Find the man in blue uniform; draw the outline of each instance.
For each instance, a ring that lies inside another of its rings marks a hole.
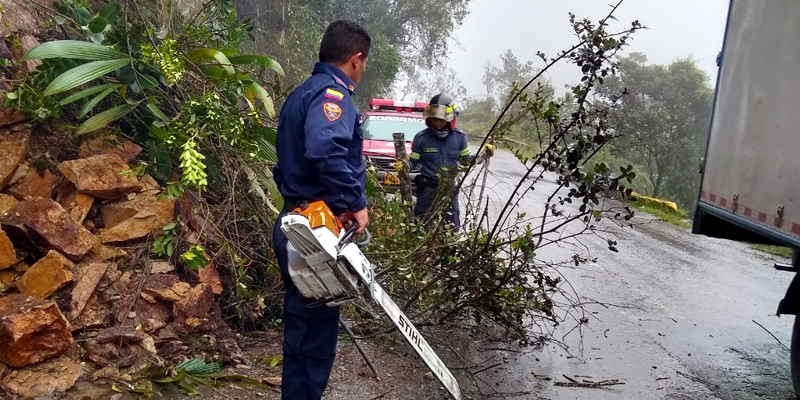
[[[359,225],[358,233],[362,233],[369,223],[365,193],[366,168],[362,154],[363,136],[359,121],[360,117],[351,98],[364,73],[371,42],[370,36],[361,26],[348,21],[337,21],[329,25],[321,41],[319,59],[309,79],[295,89],[287,98],[280,115],[277,134],[277,148],[278,162],[274,169],[274,178],[285,201],[285,205],[274,226],[273,239],[284,285],[286,290],[283,315],[284,327],[282,383],[282,399],[301,400],[320,399],[329,379],[336,352],[338,329],[339,307],[307,307],[291,280],[288,272],[287,239],[279,227],[281,217],[303,203],[323,200],[349,226],[354,222]]]
[[[455,119],[458,113],[454,98],[447,93],[440,93],[432,98],[422,114],[428,127],[416,135],[412,144],[412,152],[410,156],[411,170],[421,170],[415,179],[417,187],[417,201],[414,211],[417,218],[427,218],[430,212],[437,195],[440,182],[447,179],[447,184],[452,185],[457,174],[459,164],[468,164],[473,160],[466,135],[461,131],[455,128]],[[458,196],[455,196],[445,215],[445,220],[452,224],[455,229],[460,228],[460,214]],[[486,156],[492,156],[494,147],[488,144],[484,149]]]

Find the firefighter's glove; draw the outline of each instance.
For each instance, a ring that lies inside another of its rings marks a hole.
[[[484,147],[483,154],[484,152],[484,158],[488,158],[492,157],[495,153],[496,148],[495,145],[487,143]]]
[[[406,167],[406,163],[402,160],[399,160],[399,159],[395,161],[394,166],[395,171],[400,172],[402,172],[405,167]]]

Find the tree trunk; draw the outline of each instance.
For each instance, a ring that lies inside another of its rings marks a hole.
[[[409,173],[409,168],[407,162],[404,133],[400,132],[393,133],[396,161],[402,161],[402,168],[398,171],[398,175],[400,182],[400,189],[403,202],[408,205],[409,220],[413,220],[413,202],[411,190],[411,185]]]
[[[658,197],[660,193],[660,189],[662,184],[664,175],[663,171],[661,167],[662,163],[659,163],[657,158],[655,161],[657,172],[657,177],[655,181],[653,182],[654,188],[652,197]]]

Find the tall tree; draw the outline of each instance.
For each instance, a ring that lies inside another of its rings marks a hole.
[[[699,180],[698,169],[709,124],[713,94],[708,75],[690,58],[679,59],[668,65],[647,64],[647,57],[640,53],[634,53],[620,60],[618,76],[605,82],[609,94],[624,87],[628,93],[621,98],[621,106],[612,114],[617,133],[622,135],[615,143],[614,152],[644,167],[653,185],[653,196],[667,197],[686,207],[693,205]]]
[[[454,69],[448,67],[441,62],[432,68],[427,68],[423,65],[415,64],[407,65],[402,72],[398,80],[396,91],[399,95],[399,99],[408,100],[426,101],[437,93],[444,92],[448,93],[454,96],[459,104],[465,101],[467,96],[467,92]]]
[[[283,0],[277,1],[235,0],[241,18],[250,17],[255,23],[258,49],[276,56],[286,69],[286,79],[281,86],[285,88],[298,83],[308,75],[315,62],[320,39],[328,23],[338,19],[348,19],[358,22],[368,30],[373,39],[368,68],[355,100],[363,106],[371,98],[388,93],[404,64],[420,64],[429,69],[446,57],[449,38],[467,14],[468,0],[444,0],[433,2],[426,0]]]

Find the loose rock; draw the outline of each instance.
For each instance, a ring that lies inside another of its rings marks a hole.
[[[151,274],[163,274],[175,271],[175,267],[171,263],[167,261],[152,261],[150,266],[150,270]]]
[[[64,392],[73,387],[81,375],[82,371],[81,365],[72,360],[65,357],[61,357],[15,371],[15,374],[7,374],[0,383],[1,388],[9,394],[28,398],[42,396],[50,396],[58,392]]]
[[[17,255],[12,243],[4,231],[0,230],[0,270],[13,266],[17,263]]]
[[[25,130],[17,132],[13,132],[7,128],[0,130],[0,190],[5,188],[14,174],[17,168],[22,162],[29,151],[31,131]],[[10,110],[0,107],[0,125],[3,125],[4,119],[7,123],[8,113]]]
[[[112,243],[123,242],[143,237],[154,231],[158,231],[174,218],[175,200],[160,200],[153,194],[141,194],[132,199],[109,204],[101,209],[104,224],[106,228],[100,231],[98,235],[103,243]]]
[[[210,311],[214,298],[212,292],[203,285],[196,285],[188,290],[185,296],[173,304],[173,313],[177,321],[184,321],[188,318],[193,317],[203,317]]]
[[[57,252],[51,250],[48,254],[33,265],[19,280],[16,285],[20,293],[41,299],[47,298],[74,278],[72,271],[74,267],[73,263]]]
[[[113,313],[105,302],[100,301],[96,291],[88,300],[81,314],[76,320],[72,322],[72,329],[73,331],[81,329],[110,325],[113,317]]]
[[[76,186],[79,192],[105,199],[118,199],[129,193],[141,190],[141,186],[124,160],[115,154],[104,154],[87,158],[62,162],[58,167],[59,171],[71,182]]]
[[[106,155],[113,154],[128,162],[136,158],[142,151],[141,147],[129,141],[114,135],[108,135],[89,140],[85,142],[80,146],[79,155],[82,159],[98,155]]]
[[[16,124],[26,120],[27,116],[23,113],[10,108],[6,108],[0,105],[0,127],[4,127],[10,125]]]
[[[43,361],[61,354],[69,348],[73,341],[68,323],[54,302],[41,300],[19,294],[0,298],[0,362],[13,367],[19,367]]]
[[[13,196],[5,194],[0,194],[0,216],[2,215],[19,203]]]
[[[102,263],[96,262],[82,266],[78,272],[77,282],[71,293],[71,310],[69,316],[70,321],[77,319],[79,317],[90,298],[94,293],[101,279],[102,279],[110,265],[109,263]]]
[[[58,251],[75,261],[80,260],[97,242],[96,237],[70,217],[68,213],[57,203],[50,199],[40,199],[27,200],[19,203],[0,218],[0,226],[8,233],[12,240],[26,238],[43,250],[53,249]]]
[[[56,191],[57,195],[56,200],[70,215],[77,223],[82,223],[90,211],[94,202],[94,197],[84,193],[80,193],[72,182],[65,180],[59,186]]]
[[[59,182],[59,178],[46,169],[40,173],[37,169],[31,168],[23,178],[8,188],[6,192],[10,194],[20,201],[32,198],[43,198],[50,199],[55,188]]]
[[[89,261],[101,262],[106,261],[120,261],[129,255],[125,250],[115,247],[104,245],[105,244],[98,243],[88,252],[85,259]]]
[[[199,279],[200,283],[204,284],[211,290],[213,294],[218,295],[222,295],[223,289],[219,274],[213,262],[209,262],[209,263],[206,267],[202,268],[198,271]],[[206,254],[207,259],[211,259]]]

